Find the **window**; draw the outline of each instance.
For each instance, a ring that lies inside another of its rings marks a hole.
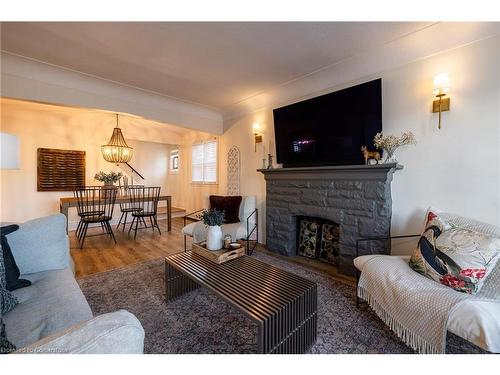
[[[179,150],[172,150],[170,153],[170,173],[175,174],[179,173]]]
[[[217,179],[217,141],[213,140],[193,145],[192,150],[192,182],[201,183],[216,183]]]

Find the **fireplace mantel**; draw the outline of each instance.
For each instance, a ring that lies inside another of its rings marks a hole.
[[[310,216],[330,220],[338,224],[340,228],[339,247],[339,268],[342,273],[354,274],[353,259],[355,252],[356,240],[362,237],[390,236],[392,209],[391,184],[394,172],[403,168],[400,164],[392,164],[360,165],[260,169],[258,171],[264,174],[266,182],[266,242],[268,250],[289,256],[297,256],[296,241],[296,217],[301,216]],[[389,249],[385,244],[372,243],[367,251],[374,253],[388,253]]]
[[[397,170],[403,169],[402,165],[395,163],[389,163],[385,164],[365,165],[352,165],[330,166],[308,167],[278,168],[260,169],[257,170],[264,174],[266,179],[329,179],[334,176],[334,177],[339,179],[344,178],[350,178],[355,174],[357,179],[364,179],[383,178]]]

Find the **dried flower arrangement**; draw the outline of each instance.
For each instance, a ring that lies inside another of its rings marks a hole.
[[[199,216],[199,217],[203,222],[205,225],[210,226],[219,226],[223,224],[225,217],[225,213],[216,209],[212,209],[208,210],[204,209],[200,215]]]
[[[394,156],[395,152],[399,147],[412,144],[415,145],[417,142],[414,134],[410,131],[404,132],[398,137],[393,135],[389,135],[385,136],[381,133],[376,133],[374,140],[374,144],[377,149],[383,149],[387,154],[385,158],[386,162],[390,162],[395,161]]]
[[[100,173],[95,174],[94,179],[98,181],[102,182],[107,185],[111,185],[120,180],[120,178],[124,175],[120,172],[117,173],[112,171],[108,173],[106,173],[102,171],[98,172]]]

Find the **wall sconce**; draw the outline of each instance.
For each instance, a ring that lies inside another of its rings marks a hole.
[[[261,128],[260,123],[256,122],[252,124],[252,132],[254,135],[254,139],[255,141],[254,146],[255,144],[254,151],[256,152],[257,143],[262,143],[262,141]]]
[[[432,113],[439,113],[438,129],[441,129],[441,112],[450,110],[450,98],[448,97],[445,98],[450,89],[450,81],[449,77],[447,73],[440,73],[434,77],[434,88],[433,93],[438,99],[433,101],[433,106]]]

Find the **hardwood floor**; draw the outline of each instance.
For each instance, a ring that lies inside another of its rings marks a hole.
[[[154,232],[150,229],[143,229],[137,232],[137,240],[134,240],[132,231],[130,237],[127,233],[128,229],[124,231],[113,228],[117,242],[116,246],[108,236],[104,236],[87,237],[85,241],[83,249],[81,250],[77,239],[74,232],[69,232],[70,242],[71,254],[75,263],[75,269],[77,278],[96,273],[123,267],[149,260],[164,257],[168,255],[184,251],[184,242],[181,232],[183,225],[183,220],[180,218],[173,218],[172,223],[172,231],[167,233],[166,220],[159,220],[159,225],[163,235],[160,235],[157,230]],[[91,235],[101,233],[101,228],[93,228],[87,232]],[[188,237],[188,246],[192,245]]]
[[[184,240],[181,231],[183,224],[183,219],[173,217],[172,222],[172,231],[167,233],[166,220],[158,220],[162,235],[149,229],[145,229],[138,231],[136,240],[134,241],[132,231],[130,236],[124,231],[113,228],[117,242],[116,246],[108,236],[98,236],[86,238],[83,249],[80,248],[74,232],[69,232],[70,240],[71,254],[75,263],[76,278],[96,273],[103,272],[136,264],[145,261],[164,257],[173,254],[184,251]],[[268,251],[265,246],[259,244],[256,249],[269,255],[302,265],[327,274],[343,282],[354,283],[356,279],[338,273],[337,269],[326,263],[302,257],[285,257]],[[92,235],[102,232],[100,228],[92,228],[88,233]],[[187,243],[189,249],[191,246],[191,240],[188,236]]]

